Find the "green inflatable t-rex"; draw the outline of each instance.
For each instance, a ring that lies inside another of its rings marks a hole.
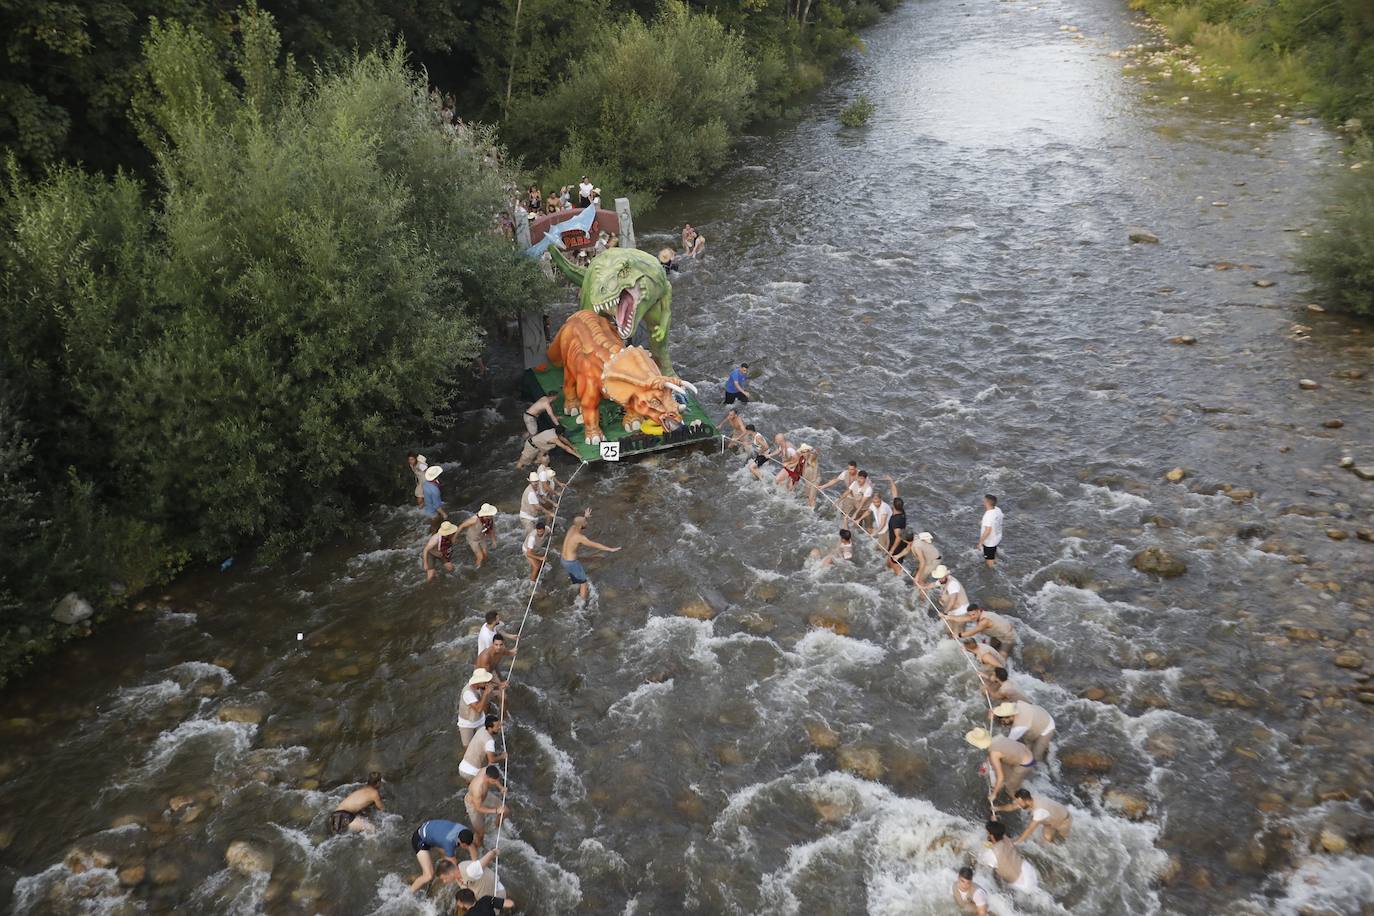
[[[669,355],[668,334],[671,318],[671,288],[665,269],[655,257],[634,248],[610,248],[593,258],[586,268],[578,267],[567,260],[557,247],[549,247],[553,262],[566,276],[580,287],[579,306],[604,316],[614,324],[622,340],[629,342],[642,321],[648,326],[649,348],[664,375],[672,376],[674,372]]]

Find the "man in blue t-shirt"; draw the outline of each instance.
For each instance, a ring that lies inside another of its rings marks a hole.
[[[410,884],[411,892],[416,891],[428,884],[435,876],[434,848],[441,852],[443,859],[457,864],[456,853],[459,847],[467,848],[470,852],[475,838],[473,832],[460,823],[439,819],[425,821],[412,836],[412,846],[421,868],[421,875]],[[451,883],[459,879],[457,868],[447,867],[439,875],[441,883]]]
[[[737,401],[746,404],[750,402],[750,395],[744,387],[744,383],[748,378],[749,367],[747,363],[742,363],[730,373],[725,384],[724,404],[729,405]]]

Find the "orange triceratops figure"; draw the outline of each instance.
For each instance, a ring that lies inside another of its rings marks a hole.
[[[674,393],[684,394],[694,386],[675,377],[665,376],[647,350],[637,346],[625,347],[610,321],[592,311],[580,310],[570,316],[554,338],[547,351],[550,363],[563,369],[565,412],[583,424],[586,443],[597,444],[604,438],[599,422],[599,404],[603,395],[624,407],[624,428],[630,432],[638,430],[645,420],[652,420],[670,432],[682,426],[683,421]]]

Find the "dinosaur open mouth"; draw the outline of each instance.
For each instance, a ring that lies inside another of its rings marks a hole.
[[[622,339],[628,340],[633,333],[635,316],[638,303],[643,294],[637,284],[622,290],[618,295],[597,304],[594,310],[597,314],[614,320],[618,332]]]

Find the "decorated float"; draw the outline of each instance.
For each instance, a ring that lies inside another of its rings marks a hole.
[[[540,258],[547,249],[553,266],[578,288],[578,307],[552,337],[541,361],[533,362],[527,334],[526,395],[554,395],[554,407],[566,435],[585,461],[616,460],[671,448],[719,441],[716,427],[696,399],[694,386],[675,375],[669,351],[672,287],[659,259],[635,248],[627,200],[620,199],[616,211],[588,209],[547,215],[531,222],[526,254]],[[575,252],[593,249],[604,231],[619,244],[591,257],[584,266],[574,263]],[[634,343],[639,334],[648,346]]]

